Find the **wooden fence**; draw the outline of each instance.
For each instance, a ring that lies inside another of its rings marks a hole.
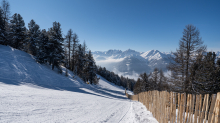
[[[183,93],[179,93],[162,91],[153,91],[143,92],[136,95],[130,95],[125,92],[126,96],[130,99],[132,100],[136,100],[142,103],[143,103],[150,112],[152,112],[153,116],[156,118],[159,123],[220,123],[220,93],[211,95],[208,94],[202,95],[203,94],[197,95]]]

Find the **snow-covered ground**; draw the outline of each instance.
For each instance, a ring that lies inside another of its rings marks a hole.
[[[132,101],[126,98],[124,93],[124,89],[109,82],[100,76],[99,85],[92,85],[84,84],[78,77],[72,78],[73,75],[70,71],[68,77],[51,70],[48,66],[39,64],[35,62],[31,55],[21,51],[8,47],[0,45],[0,122],[14,122],[18,123],[31,122],[52,122],[91,123],[103,122],[118,123],[140,123],[142,122],[157,123],[156,119],[154,119],[151,113],[140,103],[136,101]]]

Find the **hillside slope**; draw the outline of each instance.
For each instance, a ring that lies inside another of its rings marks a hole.
[[[150,122],[155,123],[157,122],[141,103],[135,101],[131,101],[126,98],[124,94],[124,89],[109,82],[100,76],[99,85],[92,85],[84,84],[78,77],[72,78],[73,74],[69,71],[69,76],[67,77],[51,70],[49,66],[36,63],[32,56],[24,52],[5,46],[0,45],[0,105],[0,122],[14,122],[18,123],[31,122],[69,122],[73,123],[86,122],[92,123],[103,122],[110,122],[133,123]]]

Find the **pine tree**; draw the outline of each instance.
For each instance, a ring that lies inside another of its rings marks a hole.
[[[4,26],[5,31],[4,34],[4,38],[5,36],[4,41],[4,45],[9,45],[10,41],[9,43],[10,36],[9,38],[9,18],[11,13],[10,12],[10,5],[8,1],[4,0],[2,2],[2,8],[1,8],[3,13],[2,18],[3,16]]]
[[[77,62],[78,60],[77,61],[78,57],[78,53],[77,51],[78,49],[77,50],[78,46],[79,39],[78,41],[78,36],[75,32],[73,35],[72,41],[73,39],[72,53],[71,68],[72,66],[71,70],[76,74],[77,74]]]
[[[42,63],[47,63],[49,57],[48,57],[50,53],[49,46],[50,46],[49,41],[49,39],[47,31],[44,29],[43,29],[40,34],[39,39],[38,45],[39,47],[36,58],[37,62]]]
[[[3,15],[4,14],[2,9],[1,8],[0,6],[0,44],[3,44],[3,46],[6,42],[6,33],[5,24],[4,20]]]
[[[61,26],[59,22],[53,22],[53,27],[49,29],[49,44],[48,42],[49,46],[49,51],[50,53],[48,57],[49,57],[49,63],[52,64],[52,69],[54,69],[54,67],[57,67],[60,73],[62,73],[62,69],[61,71],[60,65],[63,61],[64,57],[64,51],[62,47],[63,43],[63,39],[64,40],[62,36]]]
[[[141,74],[140,73],[141,82],[140,87],[141,85],[141,92],[152,90],[149,80],[149,75],[148,75],[145,73]]]
[[[210,52],[206,54],[208,55],[203,56],[203,57],[202,61],[193,67],[195,76],[194,77],[193,86],[193,90],[198,93],[217,93],[219,90],[218,86],[219,84],[217,77],[217,67],[215,62],[216,60],[216,54],[211,52]]]
[[[9,31],[10,40],[9,38],[10,42],[9,45],[17,49],[24,50],[24,46],[23,46],[26,36],[26,30],[24,21],[20,14],[15,13],[12,17],[12,20],[10,20],[11,24],[10,25],[10,33]]]
[[[173,58],[171,55],[170,60],[171,61],[167,67],[169,71],[170,70],[171,72],[171,78],[169,78],[172,83],[179,88],[182,88],[179,90],[184,90],[184,85],[185,73],[185,69],[184,54],[183,49],[177,49],[176,52],[172,52],[173,56]]]
[[[139,77],[138,79],[134,86],[134,91],[133,89],[134,94],[137,94],[141,92],[141,79]]]
[[[158,86],[157,86],[159,78],[159,72],[158,68],[154,68],[154,70],[151,76],[151,88],[154,90],[158,89]]]
[[[27,37],[28,47],[27,52],[35,56],[36,56],[39,48],[39,43],[40,29],[39,25],[37,25],[33,19],[29,22],[31,23],[28,23],[28,28],[29,28],[27,32]]]
[[[166,83],[166,78],[165,77],[162,69],[160,69],[159,73],[159,77],[158,88],[159,91],[165,90],[163,88],[163,84],[164,86]]]
[[[70,68],[71,60],[71,53],[72,43],[73,39],[72,41],[73,37],[73,33],[72,29],[70,29],[68,30],[65,40],[66,40],[65,44],[66,42],[67,53],[66,51],[68,58],[67,59],[68,61],[66,67],[69,68]]]
[[[83,53],[83,50],[81,44],[79,44],[78,48],[78,52],[77,67],[77,75],[83,79],[83,81],[86,81],[85,77],[83,71],[84,73],[84,69],[85,57]]]
[[[96,65],[95,67],[95,62],[92,55],[91,51],[89,51],[88,58],[88,66],[87,70],[88,74],[88,79],[90,82],[90,84],[97,84],[98,82],[97,83],[97,78],[95,69]]]

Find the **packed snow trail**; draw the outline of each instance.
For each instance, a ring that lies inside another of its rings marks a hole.
[[[0,45],[0,117],[0,123],[11,122],[21,123],[28,122],[44,122],[48,123],[52,122],[89,123],[101,123],[105,122],[116,123],[139,123],[144,122],[157,123],[156,119],[154,119],[152,115],[141,103],[127,99],[124,94],[124,89],[109,82],[100,76],[99,85],[89,85],[84,83],[77,77],[73,78],[73,73],[69,72],[69,76],[67,77],[51,70],[48,66],[36,63],[32,56],[24,52],[8,47]],[[64,67],[62,71],[65,71]]]

